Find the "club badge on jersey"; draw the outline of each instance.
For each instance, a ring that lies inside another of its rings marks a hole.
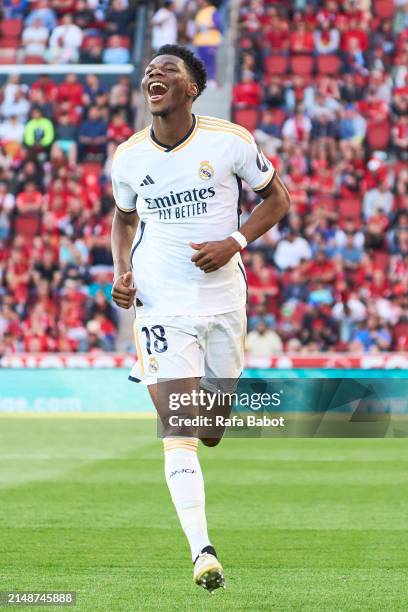
[[[202,161],[200,164],[199,173],[199,177],[203,180],[209,180],[214,177],[215,173],[213,168],[209,161]]]

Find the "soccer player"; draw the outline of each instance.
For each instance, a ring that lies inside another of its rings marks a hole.
[[[216,394],[218,379],[238,380],[243,368],[244,349],[243,342],[246,331],[246,281],[239,251],[265,233],[288,212],[290,197],[272,165],[258,149],[252,136],[246,129],[228,121],[192,114],[192,104],[206,87],[206,72],[203,63],[187,49],[174,45],[166,45],[158,50],[146,69],[141,86],[152,117],[152,124],[118,147],[112,164],[112,179],[116,208],[112,226],[112,248],[114,264],[113,300],[122,308],[136,308],[134,329],[138,360],[129,379],[147,385],[162,422],[169,423],[169,394],[198,393],[201,388]],[[225,585],[223,570],[207,532],[203,475],[197,455],[198,438],[196,429],[187,427],[164,429],[165,478],[182,527],[188,539],[194,564],[193,577],[195,582],[210,591]],[[239,204],[242,178],[263,199],[239,229]],[[194,416],[195,410],[193,404],[182,407],[178,415]],[[220,438],[202,438],[207,446],[216,446]]]

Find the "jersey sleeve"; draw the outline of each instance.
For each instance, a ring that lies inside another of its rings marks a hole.
[[[116,207],[123,212],[128,213],[134,212],[136,210],[137,194],[128,183],[124,181],[120,173],[117,160],[114,159],[112,166],[112,186]]]
[[[248,138],[237,137],[236,142],[234,158],[234,171],[237,176],[241,178],[257,193],[261,193],[271,184],[274,179],[276,171],[272,164],[257,146],[252,136],[248,131]]]

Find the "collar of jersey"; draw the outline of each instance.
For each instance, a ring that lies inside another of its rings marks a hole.
[[[165,145],[161,143],[156,137],[153,130],[153,126],[151,127],[150,134],[150,140],[154,146],[164,152],[175,152],[179,150],[188,144],[194,137],[197,131],[198,123],[196,116],[193,113],[193,121],[192,125],[190,129],[182,139],[171,146]]]

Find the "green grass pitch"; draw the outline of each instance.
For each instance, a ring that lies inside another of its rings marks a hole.
[[[294,439],[225,440],[217,449],[200,448],[200,456],[205,474],[209,530],[226,572],[227,590],[211,596],[193,584],[188,546],[178,524],[163,477],[161,443],[155,438],[155,421],[135,419],[0,418],[0,590],[76,590],[77,608],[35,607],[36,611],[70,609],[89,612],[125,612],[155,610],[183,611],[256,610],[395,611],[408,609],[408,445],[405,439],[354,440]]]

